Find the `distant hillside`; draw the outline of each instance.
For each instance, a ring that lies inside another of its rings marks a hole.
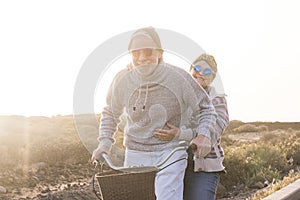
[[[232,120],[226,129],[225,133],[228,132],[232,132],[234,129],[239,127],[245,124],[252,124],[256,126],[260,126],[263,125],[267,126],[269,131],[272,131],[280,129],[284,130],[288,130],[290,128],[294,130],[300,130],[300,122],[247,122],[247,123],[237,120]]]
[[[48,161],[55,162],[59,159],[67,157],[75,162],[80,160],[86,163],[86,160],[94,148],[95,150],[97,143],[99,120],[100,116],[90,115],[83,115],[77,116],[75,121],[73,115],[67,115],[63,116],[59,115],[51,117],[37,116],[27,117],[14,115],[12,116],[0,116],[0,151],[9,153],[0,155],[0,159],[2,159],[2,164],[7,164],[11,162],[4,162],[3,160],[14,162],[16,160],[21,161],[24,155],[24,151],[30,151],[31,153],[27,161],[34,162],[46,160]],[[247,123],[236,120],[231,121],[224,134],[225,135],[240,132],[236,130],[246,124],[253,128],[264,126],[266,130],[271,131],[281,129],[286,130],[291,129],[296,131],[300,129],[300,122],[253,122]],[[118,134],[117,146],[122,146],[122,134]],[[73,154],[80,151],[85,152],[85,157],[78,158],[78,156],[83,154]],[[43,153],[48,150],[53,153],[44,157]],[[8,155],[12,159],[5,159]],[[74,149],[75,145],[78,148]],[[65,155],[62,154],[64,151]]]
[[[10,134],[23,132],[28,129],[37,133],[60,133],[66,129],[70,128],[75,130],[75,124],[74,120],[73,115],[65,115],[63,116],[59,115],[51,117],[37,116],[27,117],[15,115],[10,116],[0,116],[0,134],[4,134],[9,132]],[[244,122],[237,120],[232,120],[226,129],[226,132],[231,132],[232,130],[245,124],[252,124],[258,126],[263,125],[267,126],[269,131],[281,129],[286,130],[290,128],[294,130],[300,130],[300,122],[248,122]],[[91,125],[90,119],[99,118],[99,116],[95,116],[91,118],[91,115],[83,115],[80,120],[81,120],[81,124],[84,123],[87,125]]]

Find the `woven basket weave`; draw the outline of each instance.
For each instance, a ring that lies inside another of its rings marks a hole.
[[[103,200],[154,200],[156,199],[154,191],[154,186],[155,176],[157,171],[141,172],[125,172],[110,170],[111,171],[102,172],[96,175],[97,180],[101,191]]]

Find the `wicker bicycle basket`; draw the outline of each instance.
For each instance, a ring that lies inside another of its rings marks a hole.
[[[108,171],[102,172],[97,174],[96,177],[102,196],[103,200],[154,200],[156,199],[154,191],[154,185],[155,177],[157,170],[144,171],[132,172],[128,172],[113,170]]]

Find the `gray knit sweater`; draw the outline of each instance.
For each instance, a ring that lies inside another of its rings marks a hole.
[[[179,145],[180,140],[189,140],[193,138],[193,133],[189,127],[190,119],[193,118],[198,122],[197,132],[210,138],[213,133],[216,121],[216,113],[210,98],[203,88],[199,87],[196,81],[184,70],[166,63],[161,62],[152,74],[146,77],[141,76],[134,67],[132,70],[125,69],[119,72],[115,77],[110,87],[106,101],[107,105],[105,106],[101,115],[99,135],[99,146],[106,146],[110,147],[114,142],[113,136],[120,121],[119,117],[124,111],[127,123],[124,129],[124,143],[126,147],[133,150],[146,151],[159,151],[168,148],[173,148]],[[166,125],[167,122],[181,128],[180,136],[171,141],[165,141],[157,139],[153,135],[156,129],[169,129]]]

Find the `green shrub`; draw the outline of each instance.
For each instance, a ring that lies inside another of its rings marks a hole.
[[[300,131],[297,131],[294,133],[297,138],[300,138]]]
[[[237,148],[233,148],[227,147],[226,151],[226,156],[224,162],[226,168],[227,174],[222,176],[222,184],[230,187],[236,185],[243,184],[249,186],[258,176],[262,177],[266,180],[271,181],[274,179],[280,179],[283,172],[288,171],[290,167],[288,165],[285,158],[285,154],[281,150],[280,148],[270,145],[261,144],[245,144]]]
[[[269,132],[264,134],[263,134],[260,139],[261,141],[266,143],[270,143],[274,145],[279,142],[278,137],[275,133]]]

